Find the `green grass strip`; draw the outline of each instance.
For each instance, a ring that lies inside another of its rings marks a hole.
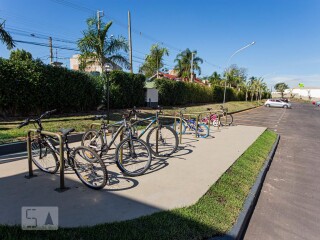
[[[90,120],[94,115],[87,114],[82,116],[58,117],[47,119],[43,119],[43,126],[46,131],[57,132],[61,128],[75,128],[76,132],[83,132],[87,130],[92,122],[100,123],[100,121],[96,121]],[[0,122],[0,144],[9,143],[19,141],[25,141],[26,139],[27,132],[29,128],[36,128],[33,124],[19,129],[16,128],[22,121]],[[259,105],[256,101],[252,102],[238,101],[235,101],[226,103],[226,108],[227,106],[230,112],[248,109]],[[218,109],[221,104],[202,104],[204,105],[192,106],[188,107],[187,113],[194,112],[198,112],[205,111],[209,108]],[[124,111],[125,110],[114,110],[110,115],[112,122],[118,121],[122,119],[121,117]],[[143,110],[143,113],[141,117],[153,116],[156,112],[153,110]],[[165,108],[164,112],[167,114],[173,114],[177,110]]]
[[[246,151],[222,176],[214,185],[212,185],[205,195],[201,197],[197,203],[191,206],[172,210],[159,212],[154,214],[127,221],[103,224],[90,227],[67,229],[62,228],[56,231],[22,231],[19,226],[0,226],[0,239],[70,239],[166,239],[201,239],[226,233],[232,227],[244,205],[245,200],[259,173],[278,135],[267,129]],[[192,178],[187,178],[191,182]]]

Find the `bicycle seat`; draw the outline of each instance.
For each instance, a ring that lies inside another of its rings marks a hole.
[[[64,137],[68,135],[70,133],[75,131],[75,129],[73,128],[69,128],[65,129],[60,129],[59,132],[61,132]]]

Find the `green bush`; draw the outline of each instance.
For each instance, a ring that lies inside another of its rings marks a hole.
[[[145,101],[145,91],[144,87],[145,83],[145,76],[140,74],[134,74],[128,73],[121,71],[112,71],[109,76],[110,84],[110,108],[130,108],[134,106],[143,106]],[[106,104],[106,97],[104,97],[104,101]]]
[[[194,103],[201,103],[222,102],[224,93],[224,87],[218,86],[214,86],[210,87],[201,85],[196,83],[182,82],[173,81],[168,79],[156,79],[156,86],[159,91],[159,103],[163,105],[180,105]],[[236,91],[232,88],[226,88],[226,101],[230,101],[239,100]]]
[[[206,86],[204,86],[194,83],[180,82],[174,81],[167,79],[155,79],[156,87],[159,92],[159,103],[163,105],[181,105],[191,103],[203,103],[212,101],[212,94],[211,89]]]
[[[57,109],[61,112],[73,112],[90,110],[98,105],[101,101],[101,84],[99,84],[97,79],[84,73],[69,70],[65,68],[61,68],[43,64],[40,60],[28,60],[22,61],[12,60],[8,60],[0,58],[0,113],[7,115],[20,115],[37,114],[50,109]]]

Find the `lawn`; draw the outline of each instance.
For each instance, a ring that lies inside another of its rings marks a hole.
[[[277,136],[273,131],[266,130],[246,151],[222,176],[216,183],[212,185],[205,195],[200,198],[197,203],[191,206],[172,210],[155,213],[154,214],[127,221],[103,224],[91,227],[87,227],[67,229],[62,228],[56,231],[44,232],[46,231],[22,231],[20,226],[8,227],[10,226],[0,226],[0,239],[70,239],[176,239],[202,239],[226,233],[234,224],[239,214],[243,207],[245,200],[259,173],[275,141]]]
[[[64,116],[60,117],[54,116],[52,118],[43,120],[43,125],[44,129],[48,131],[57,132],[61,128],[75,128],[77,132],[83,132],[87,130],[92,122],[100,122],[98,121],[93,121],[91,118],[95,116],[91,114],[86,114],[74,116]],[[35,128],[32,124],[23,128],[17,130],[17,127],[21,121],[14,121],[0,122],[0,144],[25,140],[27,132],[29,128]],[[228,107],[230,113],[232,112],[246,109],[258,106],[260,104],[256,102],[235,101],[226,103],[226,107]],[[212,108],[218,110],[221,104],[205,104],[203,105],[191,106],[187,106],[186,113],[206,111],[207,108]],[[110,116],[111,122],[121,120],[121,117],[125,110],[113,110]],[[164,107],[164,113],[166,114],[173,115],[176,110],[171,107]],[[142,116],[146,116],[154,114],[156,110],[151,110],[144,109],[142,112]]]

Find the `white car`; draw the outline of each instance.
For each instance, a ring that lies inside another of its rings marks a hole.
[[[268,99],[264,104],[264,106],[269,107],[274,107],[287,108],[291,108],[291,103],[285,102],[278,99]]]

